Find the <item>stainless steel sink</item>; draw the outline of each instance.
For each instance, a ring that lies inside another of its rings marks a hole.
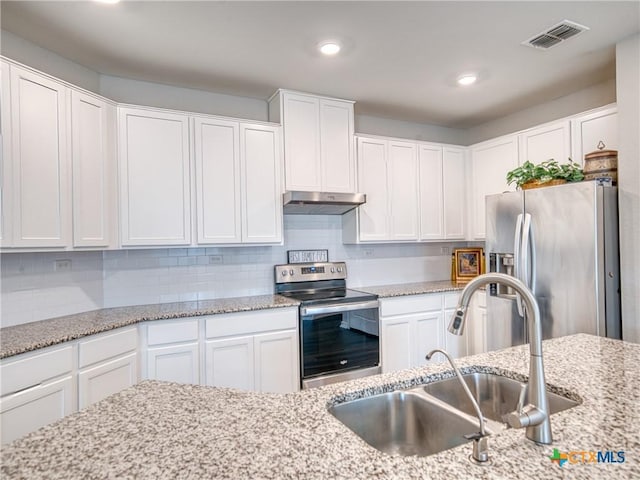
[[[438,404],[418,390],[396,391],[355,400],[336,405],[328,409],[331,413],[370,445],[383,452],[392,454],[425,456],[460,445],[469,441],[463,435],[478,432],[478,423],[454,410]]]
[[[453,377],[401,391],[388,392],[338,404],[329,408],[329,412],[370,445],[383,452],[391,454],[426,456],[469,442],[465,435],[478,432],[479,426],[473,408],[457,378]],[[501,417],[517,409],[520,396],[525,400],[524,391],[526,384],[500,375],[484,373],[468,373],[463,375],[487,422],[487,433],[494,434],[507,428]],[[576,406],[576,401],[548,392],[548,396],[551,414]]]
[[[501,375],[486,373],[468,373],[463,376],[471,392],[478,403],[485,418],[501,422],[503,415],[515,411],[518,407],[518,402],[526,399],[525,391],[527,384]],[[474,409],[456,377],[447,379],[427,384],[422,387],[425,392],[470,415],[474,415]],[[576,406],[578,402],[547,391],[550,415]]]

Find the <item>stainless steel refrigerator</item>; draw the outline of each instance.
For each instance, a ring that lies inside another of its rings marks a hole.
[[[532,290],[540,306],[544,339],[579,333],[587,333],[621,339],[617,194],[617,187],[602,186],[590,181],[486,196],[486,250],[488,257],[488,270],[502,272],[519,277]],[[489,350],[527,343],[524,307],[512,290],[493,283],[487,291],[487,346]]]

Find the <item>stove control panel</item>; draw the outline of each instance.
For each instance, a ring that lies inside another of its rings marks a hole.
[[[275,277],[276,283],[283,283],[300,282],[324,280],[347,279],[347,270],[345,262],[324,262],[322,263],[292,264],[280,265],[275,265]]]

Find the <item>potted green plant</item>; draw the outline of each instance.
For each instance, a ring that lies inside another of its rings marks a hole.
[[[585,178],[583,172],[579,165],[574,162],[569,158],[569,162],[565,164],[558,164],[558,162],[552,159],[537,164],[527,161],[520,166],[508,172],[506,178],[508,184],[515,183],[518,188],[524,189],[555,185],[570,182],[582,181]]]

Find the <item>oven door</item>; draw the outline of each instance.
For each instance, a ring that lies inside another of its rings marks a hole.
[[[378,300],[363,301],[365,302],[304,306],[300,308],[301,361],[302,383],[303,387],[315,386],[358,377],[357,371],[371,370],[368,374],[379,373],[379,327]],[[331,376],[331,381],[322,381],[321,377]]]

